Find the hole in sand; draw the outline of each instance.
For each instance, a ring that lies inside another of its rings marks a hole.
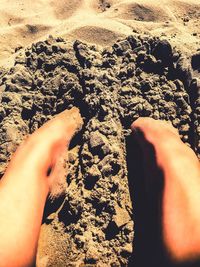
[[[107,240],[109,240],[114,239],[119,232],[119,229],[115,223],[116,222],[111,221],[108,225],[108,226],[105,231],[105,235]]]

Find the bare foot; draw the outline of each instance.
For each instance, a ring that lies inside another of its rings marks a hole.
[[[53,194],[58,193],[59,185],[62,181],[56,180],[62,176],[60,172],[64,172],[62,164],[64,158],[66,158],[69,143],[74,134],[81,128],[83,122],[78,109],[73,107],[71,110],[66,110],[61,113],[57,115],[51,120],[46,123],[23,142],[17,150],[12,159],[10,163],[6,172],[6,176],[10,174],[14,167],[15,171],[22,172],[34,173],[38,175],[47,181],[49,187],[49,191]],[[23,161],[23,169],[21,165]]]
[[[171,141],[181,141],[179,135],[178,130],[173,127],[171,123],[171,122],[152,119],[153,118],[148,118],[144,117],[146,118],[140,118],[135,121],[131,126],[131,128],[136,137],[138,137],[138,140],[143,147],[144,149],[145,142],[154,144],[158,143],[160,147],[160,145],[165,143],[171,145]]]

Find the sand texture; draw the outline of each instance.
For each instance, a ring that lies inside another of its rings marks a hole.
[[[160,6],[156,1],[141,0],[137,1],[128,0],[96,1],[89,0],[57,1],[44,0],[32,1],[4,1],[0,2],[0,34],[0,145],[0,177],[4,174],[8,160],[22,140],[55,115],[66,109],[78,107],[84,121],[82,129],[74,137],[70,145],[69,160],[69,170],[64,187],[64,193],[57,197],[51,195],[46,204],[38,249],[36,267],[88,266],[109,267],[127,266],[132,267],[165,266],[156,247],[152,244],[148,244],[148,253],[141,254],[138,263],[135,257],[135,240],[137,241],[138,225],[134,226],[134,222],[138,195],[136,177],[141,163],[137,148],[131,139],[130,124],[139,117],[148,117],[170,121],[178,130],[182,139],[200,158],[200,59],[199,26],[200,2],[189,0],[164,0]],[[154,227],[149,221],[150,231]],[[156,256],[152,261],[154,252]]]
[[[65,0],[39,0],[35,1],[25,0],[1,0],[0,5],[0,23],[1,27],[0,32],[0,61],[5,65],[13,65],[15,51],[25,47],[33,42],[46,39],[49,34],[56,36],[67,38],[73,41],[77,39],[103,46],[110,45],[119,38],[128,36],[134,31],[138,33],[146,33],[155,36],[167,38],[173,45],[181,49],[187,54],[194,53],[199,46],[200,28],[199,15],[200,17],[200,4],[199,0],[163,0],[159,1],[151,0],[74,0],[71,1]]]

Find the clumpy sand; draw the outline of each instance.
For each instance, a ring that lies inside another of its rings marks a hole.
[[[61,111],[75,106],[79,108],[84,121],[83,129],[73,138],[70,146],[69,159],[69,173],[66,179],[65,193],[58,197],[50,196],[45,209],[38,249],[37,266],[129,266],[134,266],[130,264],[134,249],[134,224],[133,220],[134,202],[132,207],[134,173],[130,164],[132,152],[129,144],[130,134],[130,124],[140,116],[171,121],[174,126],[178,129],[183,141],[193,148],[196,153],[200,155],[199,136],[199,104],[198,91],[199,87],[198,72],[192,69],[190,62],[180,51],[176,51],[168,41],[146,35],[135,34],[120,40],[105,49],[78,41],[73,42],[51,37],[43,42],[37,42],[16,57],[14,66],[1,74],[0,140],[1,145],[0,158],[1,176],[4,173],[8,159],[23,138],[34,131],[45,122]],[[199,69],[198,53],[192,60],[194,69]]]
[[[130,124],[139,117],[148,117],[170,121],[178,130],[183,141],[188,145],[200,156],[200,130],[199,126],[200,116],[200,55],[199,28],[200,5],[194,0],[164,0],[161,6],[157,1],[140,0],[136,1],[128,0],[94,0],[52,1],[48,0],[28,1],[23,0],[12,2],[3,0],[0,4],[1,9],[0,14],[0,65],[0,177],[4,174],[8,160],[22,140],[55,115],[66,109],[78,107],[84,121],[82,129],[75,135],[70,145],[68,173],[62,195],[51,194],[46,204],[37,255],[37,267],[91,266],[106,267],[128,266],[132,267],[155,266],[164,266],[164,262],[161,258],[162,254],[154,244],[146,243],[145,233],[140,230],[140,224],[146,221],[153,236],[155,225],[150,222],[151,207],[147,209],[146,216],[138,220],[137,212],[145,194],[144,189],[139,150],[131,135]],[[137,242],[140,236],[145,246],[140,247]],[[150,190],[155,186],[154,182],[149,183]],[[137,190],[139,183],[141,191]],[[146,245],[147,251],[143,250]]]

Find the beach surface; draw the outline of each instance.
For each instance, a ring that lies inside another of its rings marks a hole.
[[[65,165],[69,161],[68,172],[60,194],[51,193],[46,204],[37,253],[37,267],[70,267],[81,266],[114,267],[127,266],[131,267],[168,266],[161,247],[156,243],[160,238],[155,221],[154,207],[148,201],[145,194],[143,168],[140,149],[132,137],[130,126],[138,117],[148,117],[168,121],[178,130],[182,140],[200,156],[200,97],[200,2],[195,0],[170,0],[156,1],[140,0],[136,1],[128,0],[85,0],[61,1],[39,0],[35,1],[25,0],[1,0],[0,5],[0,95],[0,177],[4,174],[8,161],[13,153],[26,136],[32,133],[56,114],[73,107],[78,107],[84,122],[80,132],[76,134],[71,143],[69,153],[64,160]],[[149,191],[156,195],[158,186],[155,181],[149,184]]]
[[[189,54],[194,52],[199,47],[200,27],[199,16],[200,18],[200,2],[195,0],[163,0],[158,3],[157,1],[141,0],[136,1],[130,0],[75,0],[71,1],[65,0],[64,1],[42,0],[33,1],[27,0],[2,0],[0,4],[0,23],[1,27],[0,32],[0,61],[4,61],[7,64],[12,61],[16,50],[30,45],[34,42],[45,39],[50,35],[63,37],[72,40],[78,39],[87,42],[102,46],[110,45],[119,38],[129,35],[133,32],[150,34],[154,36],[165,37],[170,40],[172,44]]]

